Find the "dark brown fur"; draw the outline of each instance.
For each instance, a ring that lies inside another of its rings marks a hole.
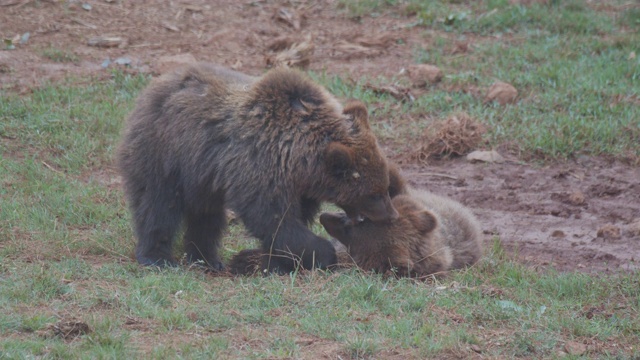
[[[321,202],[333,202],[353,216],[359,214],[382,221],[397,216],[388,196],[389,179],[386,162],[369,127],[366,108],[359,102],[350,102],[344,108],[327,92],[298,71],[276,68],[259,79],[217,67],[198,64],[165,76],[152,83],[139,98],[136,107],[129,118],[118,154],[118,159],[138,241],[136,257],[141,264],[150,265],[176,264],[171,252],[175,236],[181,225],[185,226],[184,244],[188,262],[202,261],[214,269],[223,268],[218,255],[219,240],[226,225],[224,207],[232,209],[251,233],[262,241],[262,251],[274,255],[266,258],[263,268],[285,272],[293,270],[298,263],[305,268],[324,267],[336,263],[335,251],[329,242],[313,234],[307,227],[317,213]]]

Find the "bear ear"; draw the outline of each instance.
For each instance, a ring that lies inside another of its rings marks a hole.
[[[336,176],[346,176],[350,170],[354,168],[354,159],[353,150],[347,146],[338,142],[331,142],[327,148],[325,157],[326,159],[326,164],[330,172]]]
[[[401,214],[405,214],[422,211],[425,207],[409,195],[405,193],[406,194],[397,194],[394,196],[389,195],[392,199],[392,204],[397,211]]]
[[[295,98],[297,99],[292,99],[290,103],[292,109],[296,112],[304,116],[310,115],[316,106],[311,102],[300,98]]]
[[[420,233],[420,234],[425,235],[435,230],[437,226],[438,221],[433,213],[427,210],[421,210],[423,211],[414,212],[409,214],[408,218],[415,227]]]
[[[344,106],[343,113],[349,117],[352,122],[355,129],[361,131],[371,130],[368,121],[368,112],[366,106],[361,101],[355,100],[351,100]]]
[[[407,193],[407,186],[406,182],[402,176],[401,176],[399,168],[393,163],[388,163],[389,181],[390,182],[388,191],[391,198],[393,198],[399,195]]]

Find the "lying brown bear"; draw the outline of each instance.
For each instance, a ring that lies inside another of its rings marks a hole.
[[[400,214],[399,218],[386,222],[375,222],[368,219],[354,221],[342,213],[325,213],[320,216],[320,221],[329,234],[347,247],[349,254],[357,265],[364,270],[373,270],[380,273],[392,271],[399,276],[421,277],[463,267],[474,264],[481,256],[481,228],[472,212],[456,201],[424,191],[408,188],[392,199],[392,204]]]

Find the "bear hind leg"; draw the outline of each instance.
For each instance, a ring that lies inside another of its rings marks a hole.
[[[182,221],[182,209],[169,199],[159,196],[150,201],[151,196],[140,196],[133,202],[135,229],[138,240],[135,252],[138,263],[148,266],[178,266],[172,255],[173,241]]]
[[[204,213],[192,214],[188,214],[185,234],[184,239],[185,250],[188,263],[204,262],[204,265],[214,270],[223,270],[224,266],[219,257],[218,250],[222,234],[226,227],[227,220],[224,210],[220,209],[219,211]]]

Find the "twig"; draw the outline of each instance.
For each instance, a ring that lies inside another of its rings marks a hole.
[[[83,21],[83,20],[76,18],[75,18],[70,19],[74,22],[89,28],[93,29],[97,29],[97,26]]]
[[[458,177],[446,174],[440,173],[419,173],[419,175],[430,176],[439,177],[450,178],[448,179],[458,180]]]
[[[44,166],[53,171],[57,173],[62,173],[62,172],[54,168],[50,165],[45,162],[46,161],[41,161]]]

